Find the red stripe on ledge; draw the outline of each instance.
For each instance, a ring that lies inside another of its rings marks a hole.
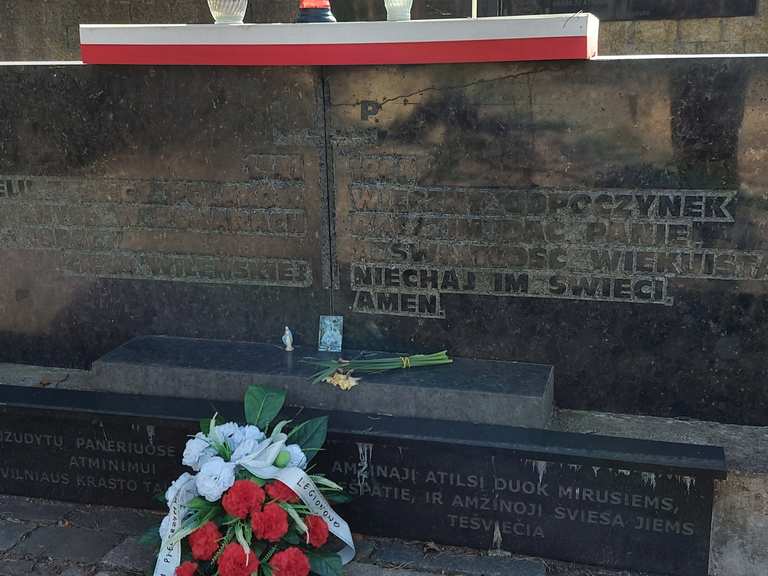
[[[554,60],[586,60],[594,55],[588,53],[588,42],[585,36],[569,37],[531,38],[488,40],[446,41],[397,43],[242,45],[81,45],[82,59],[87,64],[215,65],[258,66],[330,65],[416,64]]]

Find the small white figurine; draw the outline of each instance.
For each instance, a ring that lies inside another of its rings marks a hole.
[[[285,351],[290,352],[294,351],[293,344],[293,339],[292,332],[287,325],[285,328],[284,334],[282,337],[282,341],[285,346]]]

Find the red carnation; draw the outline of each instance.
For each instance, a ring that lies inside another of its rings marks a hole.
[[[194,575],[198,568],[198,564],[191,562],[185,562],[175,569],[175,576],[194,576]]]
[[[252,552],[247,555],[244,549],[239,543],[234,542],[227,545],[224,549],[218,561],[218,569],[220,576],[251,576],[251,574],[258,572],[259,564],[259,560],[256,554]]]
[[[197,560],[202,560],[206,561],[211,559],[219,547],[219,541],[223,538],[217,526],[212,522],[207,522],[190,535],[188,539],[192,552],[193,557]]]
[[[316,548],[320,548],[327,542],[329,534],[329,530],[325,521],[320,516],[312,515],[305,518],[304,521],[308,529],[307,538],[309,544]]]
[[[292,491],[289,487],[280,481],[274,481],[266,486],[267,493],[272,499],[289,503],[298,503],[300,499],[298,495]]]
[[[273,576],[308,576],[310,569],[310,563],[306,555],[298,547],[291,547],[274,555],[269,563],[273,571]]]
[[[265,499],[265,494],[261,487],[249,480],[238,480],[234,484],[224,496],[222,500],[222,505],[225,511],[231,516],[243,519],[247,517],[252,511],[258,511]]]
[[[263,511],[251,513],[251,524],[254,537],[260,540],[266,540],[270,542],[277,542],[288,532],[288,514],[277,503],[270,503],[265,506]]]

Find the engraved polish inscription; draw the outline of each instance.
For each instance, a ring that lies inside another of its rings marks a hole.
[[[768,252],[740,250],[732,240],[738,196],[733,190],[625,189],[569,190],[547,189],[506,189],[416,185],[414,175],[425,169],[421,157],[343,158],[351,179],[346,187],[346,213],[342,215],[348,235],[340,241],[349,245],[340,251],[349,257],[349,285],[353,293],[352,310],[359,313],[445,318],[444,296],[454,294],[618,302],[671,306],[675,304],[671,281],[695,280],[768,281]]]
[[[255,155],[248,158],[246,164],[251,180],[221,182],[182,180],[92,179],[0,176],[0,241],[4,250],[41,251],[55,258],[57,269],[63,274],[73,276],[296,287],[307,287],[313,284],[312,263],[304,256],[309,227],[301,156]]]

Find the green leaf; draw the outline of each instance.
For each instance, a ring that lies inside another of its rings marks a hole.
[[[324,444],[327,436],[328,420],[328,416],[322,416],[305,422],[292,430],[290,437],[291,441],[299,445],[309,461],[311,460]]]
[[[206,435],[209,433],[210,429],[211,419],[209,418],[207,419],[202,419],[199,421],[201,432]]]
[[[243,468],[239,468],[235,474],[236,480],[249,480],[257,484],[258,486],[263,487],[266,483],[266,481],[262,479],[257,477]]]
[[[139,539],[138,542],[142,545],[148,546],[154,548],[158,548],[161,544],[161,539],[159,533],[159,526],[153,526],[145,531]]]
[[[232,516],[228,514],[227,514],[222,517],[221,521],[221,525],[234,525],[240,521],[241,519],[235,516]]]
[[[294,545],[299,545],[302,541],[299,535],[295,530],[291,529],[282,539],[289,544]]]
[[[306,533],[308,530],[308,528],[292,505],[284,502],[279,502],[279,506],[285,510],[294,522],[299,533]]]
[[[342,492],[333,492],[323,494],[329,503],[339,504],[343,504],[348,503],[355,499],[351,496]]]
[[[310,475],[310,477],[318,487],[323,488],[328,488],[335,491],[343,491],[343,488],[336,483],[331,480],[324,477],[320,475]]]
[[[248,388],[245,397],[245,418],[248,424],[254,425],[261,429],[265,434],[269,426],[272,421],[278,414],[282,408],[285,401],[286,392],[282,390],[267,389],[257,386],[252,386]]]
[[[343,572],[341,559],[337,553],[327,553],[306,551],[306,553],[310,561],[311,571],[319,576],[342,576]]]
[[[234,530],[235,530],[233,526],[229,526],[223,538],[220,542],[219,548],[211,560],[211,562],[214,566],[217,563],[219,558],[228,544],[234,539]]]
[[[180,541],[188,536],[195,531],[201,526],[210,520],[216,515],[216,510],[211,508],[206,514],[197,513],[189,519],[169,541],[172,544]]]
[[[203,498],[198,496],[194,498],[187,503],[187,507],[196,510],[200,511],[204,513],[217,505],[218,504],[209,502]]]

